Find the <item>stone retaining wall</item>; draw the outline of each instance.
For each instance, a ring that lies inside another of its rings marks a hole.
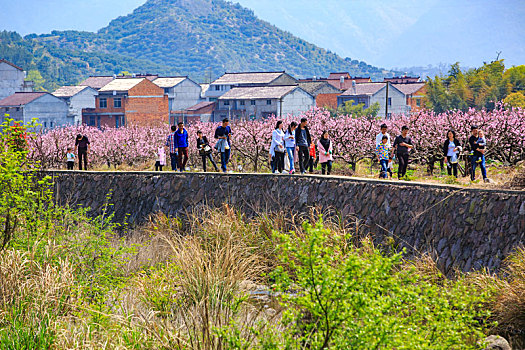
[[[258,210],[289,210],[295,212],[302,212],[313,206],[336,209],[343,217],[357,216],[377,243],[394,240],[399,249],[406,248],[409,253],[419,253],[429,251],[439,258],[440,269],[447,272],[456,267],[466,271],[485,267],[496,271],[507,254],[523,242],[525,231],[525,192],[472,189],[450,186],[368,180],[342,177],[296,176],[263,174],[171,173],[129,172],[65,172],[57,171],[46,173],[54,178],[56,198],[60,204],[80,205],[92,208],[93,214],[100,214],[109,192],[116,220],[127,220],[134,223],[141,223],[152,213],[160,211],[173,216],[199,205],[221,206],[225,202],[249,213]]]

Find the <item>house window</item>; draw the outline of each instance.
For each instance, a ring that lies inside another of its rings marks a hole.
[[[121,108],[122,106],[122,102],[120,97],[115,97],[113,101],[114,102],[113,105],[114,103],[114,108]]]
[[[107,108],[107,98],[100,98],[99,101],[99,108]]]
[[[96,120],[95,116],[90,116],[89,119],[88,126],[96,126]]]
[[[221,89],[222,88],[218,85],[215,86],[215,91],[220,91]]]
[[[421,107],[421,100],[420,99],[416,99],[416,103],[417,107]]]
[[[43,122],[44,129],[45,128],[47,128],[47,122]]]
[[[251,105],[254,106],[256,105],[256,101],[255,100],[251,100]]]
[[[225,100],[224,102],[224,106],[229,106],[230,104],[228,100]]]
[[[392,100],[390,96],[388,99],[388,105],[391,106],[392,104]]]
[[[16,107],[16,110],[17,112],[20,111],[20,107]]]
[[[54,124],[53,122],[50,122],[50,128],[53,128]]]
[[[169,90],[171,89],[168,88],[164,88],[164,92],[165,94],[169,94]]]
[[[267,105],[271,105],[272,104],[272,100],[268,100],[266,101]]]
[[[245,105],[245,101],[243,100],[241,100],[240,103],[241,106],[244,106]]]

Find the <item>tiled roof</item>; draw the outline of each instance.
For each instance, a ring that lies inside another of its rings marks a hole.
[[[215,104],[215,102],[210,102],[204,101],[197,104],[186,109],[186,111],[196,111],[209,106]]]
[[[186,77],[160,77],[153,80],[153,83],[162,88],[170,88],[175,86],[188,78]]]
[[[7,106],[11,107],[16,106],[22,106],[27,104],[31,102],[44,95],[49,94],[46,92],[16,92],[16,93],[1,100],[0,101],[0,106]]]
[[[414,94],[414,93],[418,91],[425,86],[425,82],[422,82],[418,83],[402,83],[396,84],[398,83],[391,84],[406,95]]]
[[[219,100],[244,100],[267,99],[277,99],[281,98],[299,87],[297,86],[263,86],[261,87],[237,87],[233,88],[220,97],[219,96]]]
[[[22,71],[24,70],[20,67],[4,59],[0,59],[0,63],[5,63],[21,71]]]
[[[87,86],[62,86],[54,92],[52,94],[57,97],[71,97],[75,95],[88,88],[90,88]]]
[[[330,84],[326,81],[309,81],[307,82],[299,82],[299,87],[300,87],[307,92],[312,95],[314,95],[316,91],[322,88],[327,86],[331,89],[332,89],[334,94],[341,91]]]
[[[232,73],[226,73],[211,84],[219,85],[229,85],[252,84],[266,84],[270,83],[285,73],[284,71],[282,72],[254,72]]]
[[[124,92],[122,91],[127,91],[134,87],[145,79],[146,78],[119,78],[113,80],[106,85],[102,87],[99,91],[102,92],[119,91]]]
[[[113,80],[114,80],[114,76],[93,76],[86,79],[78,85],[93,87],[92,88],[96,89],[100,89],[106,85]]]
[[[330,73],[329,77],[327,78],[330,80],[340,79],[341,75],[342,76],[346,79],[352,78],[348,72],[342,72],[340,73]]]
[[[368,95],[372,95],[376,93],[386,85],[387,84],[382,82],[380,83],[366,83],[356,84],[355,89],[351,86],[348,90],[343,93],[342,96],[347,96]]]

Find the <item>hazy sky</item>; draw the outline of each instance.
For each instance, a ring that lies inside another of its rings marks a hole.
[[[252,9],[257,16],[308,41],[333,51],[342,56],[362,60],[370,64],[388,68],[419,65],[460,62],[468,66],[477,66],[496,57],[496,52],[501,51],[508,65],[525,64],[525,0],[309,0],[235,0],[243,5]],[[22,34],[37,33],[47,33],[54,29],[61,30],[71,29],[95,31],[107,25],[111,19],[127,14],[146,0],[0,0],[0,29],[15,30]]]

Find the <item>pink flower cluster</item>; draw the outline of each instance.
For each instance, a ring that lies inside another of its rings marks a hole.
[[[373,156],[375,138],[382,123],[386,123],[392,137],[399,134],[402,126],[407,125],[416,148],[411,159],[424,164],[434,163],[442,158],[442,147],[448,129],[456,130],[458,138],[466,147],[471,125],[476,125],[485,131],[488,144],[487,157],[509,164],[514,164],[525,159],[525,109],[506,109],[501,106],[492,111],[480,111],[472,109],[466,112],[454,111],[438,114],[425,110],[410,116],[396,116],[389,120],[344,115],[333,118],[325,109],[315,108],[297,117],[273,118],[251,121],[237,121],[232,124],[232,161],[235,168],[239,166],[247,170],[258,171],[268,166],[268,153],[272,132],[278,119],[282,119],[287,127],[292,120],[298,121],[303,117],[307,118],[312,137],[317,141],[323,130],[328,130],[334,145],[334,157],[349,164],[354,165],[361,160]],[[148,162],[154,163],[158,146],[163,146],[170,131],[168,125],[152,127],[133,127],[100,129],[85,126],[58,128],[44,133],[31,136],[29,141],[31,149],[29,157],[45,168],[62,168],[65,163],[65,155],[68,147],[74,147],[76,134],[86,135],[92,144],[89,158],[91,166],[106,164],[113,165],[125,164],[131,166]],[[201,164],[196,147],[196,130],[201,130],[214,146],[214,131],[219,123],[196,123],[186,126],[190,136],[190,153],[191,165]]]

